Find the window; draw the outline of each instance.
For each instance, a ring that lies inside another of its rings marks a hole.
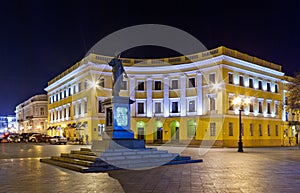
[[[260,79],[258,82],[258,86],[259,90],[262,90],[262,81]]]
[[[188,130],[187,129],[188,133],[187,134],[189,138],[194,138],[196,135],[196,127],[195,122],[191,121],[189,121]]]
[[[79,82],[78,85],[78,92],[80,92],[82,88],[81,87],[81,82]]]
[[[209,82],[213,84],[215,83],[215,74],[209,74]]]
[[[240,86],[244,86],[244,77],[243,76],[239,76],[239,84]]]
[[[263,125],[259,124],[259,136],[262,136],[263,134],[262,130],[262,126]]]
[[[215,109],[215,98],[209,98],[209,106],[210,104],[209,108],[210,106],[210,111],[216,110]]]
[[[275,115],[278,115],[279,113],[279,104],[276,103],[274,109],[275,107]]]
[[[227,135],[232,136],[233,136],[233,123],[231,122],[229,122],[229,134]]]
[[[234,110],[233,98],[229,98],[229,110]]]
[[[76,85],[74,85],[73,88],[73,94],[76,94]]]
[[[103,101],[102,100],[98,100],[98,113],[104,113],[105,111],[104,107],[102,103]]]
[[[178,89],[179,88],[178,85],[178,80],[172,80],[172,89]]]
[[[271,136],[271,129],[269,123],[268,126],[268,136]]]
[[[278,93],[278,84],[275,84],[275,93]]]
[[[190,88],[194,88],[196,86],[195,79],[196,78],[189,78],[188,88],[189,87]]]
[[[68,96],[71,96],[72,95],[71,91],[71,87],[69,87],[68,90]]]
[[[254,78],[249,78],[249,86],[250,88],[254,88],[253,79]]]
[[[258,102],[259,106],[259,113],[262,113],[262,101],[260,101]]]
[[[105,87],[105,79],[103,78],[102,77],[99,81],[98,85],[103,88]]]
[[[138,82],[138,91],[144,91],[145,90],[144,86],[145,88],[144,82]]]
[[[76,103],[74,103],[73,106],[73,115],[76,116],[77,115],[76,108]]]
[[[270,93],[271,89],[271,83],[268,82],[267,85],[267,91],[269,91]]]
[[[155,113],[162,113],[161,108],[162,106],[160,102],[155,102]]]
[[[40,114],[41,116],[45,115],[45,110],[42,106],[40,109]]]
[[[144,109],[144,103],[138,102],[137,106],[138,104],[138,114],[145,114]]]
[[[78,103],[78,113],[80,116],[81,112],[81,103]]]
[[[67,118],[66,109],[67,108],[63,108],[64,117]]]
[[[270,114],[271,114],[271,103],[269,101],[267,104],[267,113]]]
[[[276,124],[275,129],[275,135],[278,136],[279,134],[278,124],[277,126]]]
[[[85,99],[84,104],[84,113],[87,113],[87,109],[88,109],[87,105],[87,101]]]
[[[216,123],[212,122],[214,123],[210,123],[210,136],[216,136]]]
[[[233,74],[232,73],[228,73],[228,82],[229,84],[233,84]]]
[[[124,81],[124,79],[121,83],[121,90],[127,90],[127,81]]]
[[[253,136],[253,125],[254,124],[250,123],[250,136]]]
[[[161,90],[162,88],[162,82],[160,81],[154,81],[154,90]]]
[[[192,100],[188,102],[189,112],[195,112],[196,111],[195,104],[195,100]]]
[[[254,112],[254,108],[253,103],[250,103],[249,106],[249,112]]]
[[[87,89],[88,87],[88,81],[86,79],[84,82],[84,89]]]
[[[179,113],[179,108],[178,104],[179,106],[178,102],[172,102],[172,106],[170,107],[172,107],[171,112],[174,113]]]

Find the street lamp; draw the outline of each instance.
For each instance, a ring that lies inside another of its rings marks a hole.
[[[238,106],[239,114],[239,135],[238,148],[238,152],[243,152],[243,148],[242,135],[242,129],[241,112],[243,111],[243,107],[244,105],[248,105],[250,103],[250,99],[249,98],[245,98],[235,97],[233,100],[233,104],[236,106]]]

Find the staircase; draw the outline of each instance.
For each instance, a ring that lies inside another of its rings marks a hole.
[[[130,149],[124,148],[109,148],[104,151],[96,153],[90,149],[86,148],[82,148],[79,150],[73,150],[69,153],[63,153],[59,156],[53,156],[50,158],[40,159],[40,161],[46,163],[58,166],[75,171],[84,173],[97,172],[103,172],[111,170],[122,169],[136,169],[134,170],[148,169],[154,167],[158,167],[164,165],[181,164],[202,162],[202,159],[196,160],[192,160],[190,156],[181,156],[175,153],[169,153],[165,150],[157,150],[157,148]]]

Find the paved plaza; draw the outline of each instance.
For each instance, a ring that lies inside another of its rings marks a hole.
[[[0,150],[0,192],[6,193],[11,192],[26,192],[30,193],[37,192],[73,192],[71,193],[84,192],[110,193],[117,192],[148,193],[205,192],[284,192],[300,192],[300,148],[296,147],[260,148],[245,148],[245,153],[238,153],[236,148],[214,148],[208,149],[200,148],[188,148],[183,151],[181,155],[190,155],[194,159],[202,158],[204,163],[199,163],[176,165],[163,166],[146,170],[117,170],[104,173],[79,173],[40,162],[39,158],[49,157],[53,155],[57,155],[61,152],[80,149],[80,147],[91,147],[84,145],[59,145],[20,143],[22,144],[2,144]],[[162,147],[170,152],[180,151],[178,147]]]

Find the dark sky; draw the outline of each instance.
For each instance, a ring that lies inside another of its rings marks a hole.
[[[195,37],[205,45],[209,50],[221,45],[282,65],[285,73],[292,76],[295,71],[300,71],[300,67],[298,57],[300,53],[300,6],[297,0],[275,1],[229,1],[203,0],[193,1],[125,1],[96,1],[38,0],[34,1],[26,0],[9,0],[0,2],[0,61],[1,65],[0,78],[1,82],[0,103],[0,115],[14,114],[15,106],[36,94],[45,93],[44,89],[47,85],[47,82],[82,58],[91,47],[104,37],[118,30],[131,26],[141,24],[163,24],[178,28],[187,32]],[[139,58],[146,57],[163,57],[171,54],[168,50],[162,51],[159,47],[157,52],[144,48],[131,49],[126,56]]]

